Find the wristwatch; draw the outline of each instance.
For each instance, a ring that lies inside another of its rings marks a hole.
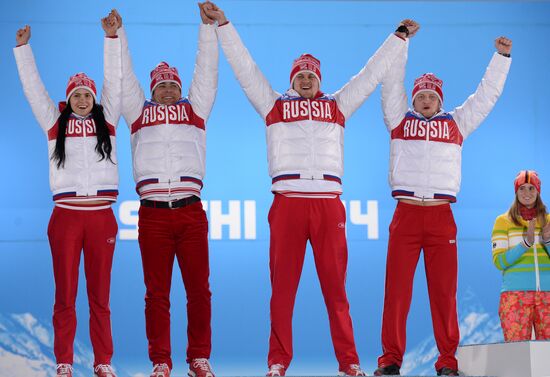
[[[407,38],[408,37],[410,32],[409,32],[408,28],[404,25],[400,25],[395,31],[397,32],[401,32],[406,34]]]

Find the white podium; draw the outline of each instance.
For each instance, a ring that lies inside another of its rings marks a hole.
[[[500,343],[462,346],[458,348],[457,357],[461,374],[466,376],[479,375],[502,377],[550,377],[550,341],[525,341],[523,342]]]

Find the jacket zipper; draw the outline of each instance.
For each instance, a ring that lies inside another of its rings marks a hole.
[[[430,151],[429,127],[429,122],[430,121],[425,118],[423,119],[426,119],[426,137],[425,150],[424,155],[427,160],[428,169],[427,170],[426,179],[424,185],[424,191],[422,194],[422,199],[426,199],[426,194],[428,190],[428,184],[429,174],[431,170],[431,157],[429,153]]]
[[[82,124],[83,131],[84,161],[85,167],[84,171],[87,173],[85,173],[86,179],[86,196],[89,196],[89,180],[90,170],[88,165],[87,146],[88,143],[86,130],[86,126],[85,117],[82,121],[83,125]]]
[[[316,163],[315,158],[315,143],[313,143],[312,146],[311,152],[312,154],[312,158],[313,166],[314,168]],[[308,116],[310,121],[312,121],[311,106],[311,99],[307,98],[308,104]],[[314,179],[315,179],[314,173],[313,171],[310,173],[312,181]]]
[[[170,199],[171,193],[171,182],[172,172],[172,168],[169,156],[166,159],[167,162],[170,163],[169,171],[168,186],[168,195]],[[168,127],[169,123],[168,116],[169,118],[168,111],[168,106],[166,105],[162,105],[165,112],[165,126]],[[168,150],[169,152],[169,147]]]
[[[537,248],[536,243],[536,239],[533,244],[533,248],[535,267],[535,272],[536,286],[536,290],[537,292],[541,290],[540,287],[540,277],[539,273],[538,256]]]

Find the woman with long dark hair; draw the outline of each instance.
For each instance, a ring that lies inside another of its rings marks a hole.
[[[90,310],[90,333],[94,354],[94,377],[116,377],[110,365],[113,352],[109,302],[111,268],[118,227],[111,206],[118,194],[118,174],[116,162],[115,127],[120,115],[121,80],[120,43],[116,36],[117,20],[112,14],[102,20],[102,26],[106,35],[104,46],[104,81],[100,105],[96,101],[96,87],[94,81],[82,72],[70,77],[66,91],[66,102],[59,103],[59,109],[50,98],[40,78],[30,45],[31,30],[28,25],[16,32],[17,46],[14,51],[20,77],[25,95],[37,120],[47,137],[50,162],[50,184],[55,205],[48,227],[48,234],[51,250],[55,283],[55,301],[53,313],[54,341],[57,377],[72,377],[73,347],[76,328],[76,315],[75,306],[80,258],[83,249],[87,288]]]
[[[536,172],[526,170],[519,173],[514,181],[515,199],[507,212],[497,217],[492,234],[493,263],[502,272],[503,278],[500,301],[499,312],[505,342],[531,340],[533,328],[537,340],[550,340],[550,217],[540,195],[541,189],[541,181]]]

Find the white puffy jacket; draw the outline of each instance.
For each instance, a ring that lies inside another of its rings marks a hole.
[[[243,44],[234,26],[230,23],[217,28],[222,48],[237,78],[250,101],[266,124],[268,160],[273,192],[321,192],[338,194],[342,192],[344,132],[345,122],[371,94],[391,66],[394,60],[405,47],[406,42],[392,34],[369,60],[362,70],[343,87],[333,95],[319,94],[313,99],[301,98],[297,92],[291,89],[282,95],[274,90],[260,70]]]
[[[90,114],[86,117],[81,117],[73,113],[67,123],[65,146],[66,157],[64,166],[57,168],[57,162],[50,158],[49,170],[50,184],[54,202],[74,202],[103,200],[116,201],[118,193],[118,174],[116,152],[115,131],[120,115],[121,82],[120,45],[120,38],[105,38],[104,45],[104,79],[100,101],[109,130],[112,148],[111,157],[112,162],[107,159],[100,160],[100,156],[95,150],[97,140],[94,122]],[[61,112],[49,96],[40,77],[30,45],[27,44],[14,48],[14,52],[20,78],[25,95],[38,122],[48,138],[48,157],[52,156],[55,147],[58,130],[57,122]]]
[[[136,182],[136,189],[142,199],[156,197],[169,199],[192,195],[200,196],[205,170],[206,146],[206,133],[205,126],[213,105],[217,91],[218,69],[218,56],[217,37],[213,25],[200,24],[199,41],[194,74],[188,96],[172,105],[162,105],[150,100],[146,101],[144,93],[133,71],[126,35],[123,29],[119,29],[122,45],[123,94],[122,113],[131,130],[131,136],[134,178]]]
[[[460,188],[461,176],[461,155],[463,142],[481,123],[491,111],[502,92],[512,59],[495,53],[476,91],[460,106],[449,112],[442,110],[429,119],[425,119],[422,115],[408,108],[404,85],[405,69],[407,58],[406,49],[395,62],[382,83],[382,103],[385,124],[391,135],[389,178],[393,196],[397,199],[402,198],[417,200],[427,200],[442,199],[454,202]]]

